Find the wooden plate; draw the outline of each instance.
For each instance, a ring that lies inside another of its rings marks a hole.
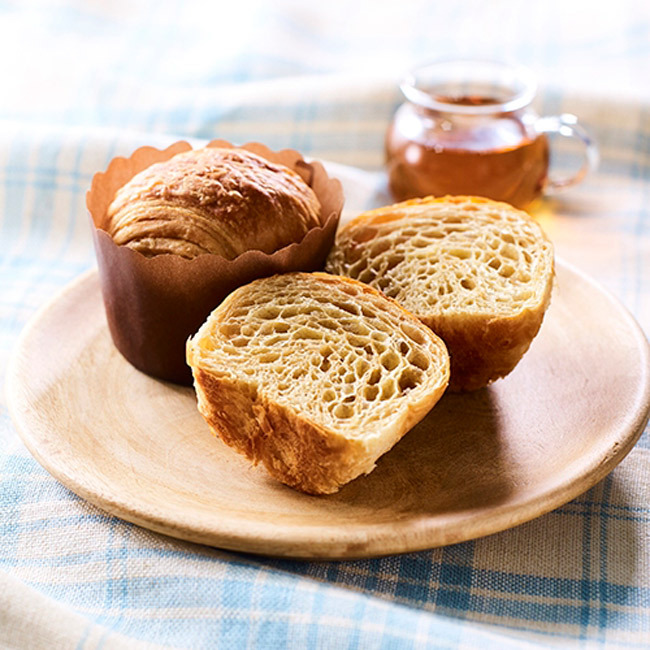
[[[8,397],[12,416],[28,449],[51,474],[80,496],[118,517],[175,537],[229,549],[280,556],[332,558],[364,557],[418,550],[480,537],[520,524],[571,500],[603,478],[630,450],[644,429],[650,407],[649,346],[637,324],[620,304],[582,274],[560,263],[551,308],[529,352],[509,377],[471,395],[446,395],[425,419],[379,462],[375,471],[328,497],[304,496],[274,481],[212,437],[196,409],[194,391],[154,380],[131,367],[114,348],[107,329],[96,272],[88,273],[66,289],[39,313],[23,333],[8,373]]]

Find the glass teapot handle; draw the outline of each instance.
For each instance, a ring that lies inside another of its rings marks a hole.
[[[564,137],[578,139],[584,146],[583,159],[582,164],[576,173],[558,178],[549,178],[546,183],[546,188],[558,190],[575,185],[583,180],[586,175],[597,168],[599,160],[598,148],[595,142],[585,129],[579,124],[576,115],[565,113],[557,116],[547,116],[539,118],[535,123],[536,130],[540,133],[554,133]]]

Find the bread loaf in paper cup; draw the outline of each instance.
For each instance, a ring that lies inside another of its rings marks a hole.
[[[195,150],[187,142],[178,142],[163,150],[147,147],[138,148],[129,158],[114,158],[105,171],[95,174],[87,198],[103,298],[110,332],[116,347],[133,366],[156,378],[189,385],[193,379],[185,360],[185,343],[215,307],[234,289],[255,279],[279,273],[321,270],[333,242],[344,199],[340,182],[330,177],[320,162],[307,162],[294,150],[272,151],[258,142],[237,146],[219,139]]]

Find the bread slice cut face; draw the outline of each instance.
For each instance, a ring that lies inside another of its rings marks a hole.
[[[214,434],[256,464],[262,462],[270,474],[283,483],[309,494],[331,494],[349,481],[374,469],[377,459],[385,453],[435,405],[447,386],[449,375],[449,358],[444,342],[414,316],[375,289],[357,281],[323,273],[291,273],[257,280],[232,292],[187,343],[187,362],[192,368],[199,409]]]
[[[538,223],[526,213],[507,204],[476,197],[448,197],[415,199],[363,213],[340,229],[326,265],[327,271],[360,280],[380,290],[417,316],[446,342],[451,360],[450,390],[461,391],[478,389],[511,372],[529,347],[540,327],[551,296],[554,273],[553,247]]]

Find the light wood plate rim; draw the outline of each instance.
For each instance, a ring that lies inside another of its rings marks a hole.
[[[47,415],[32,411],[30,382],[23,376],[17,360],[20,354],[28,354],[31,339],[60,302],[88,289],[90,284],[98,285],[96,270],[91,270],[66,287],[36,314],[22,333],[8,368],[6,388],[10,414],[26,447],[47,471],[76,494],[111,514],[143,527],[181,539],[231,550],[278,556],[309,559],[350,559],[416,551],[473,539],[505,530],[551,511],[583,493],[605,477],[630,451],[644,430],[650,409],[650,350],[646,337],[634,319],[618,300],[585,274],[562,261],[557,262],[561,275],[583,284],[586,291],[595,292],[610,302],[639,352],[641,369],[635,406],[626,415],[610,446],[576,467],[574,472],[566,475],[551,489],[536,493],[533,489],[523,501],[440,516],[408,518],[404,520],[370,525],[363,520],[330,530],[328,536],[321,526],[286,527],[271,521],[243,521],[235,514],[229,518],[222,513],[217,524],[208,525],[193,513],[170,520],[164,508],[157,510],[142,505],[117,493],[101,489],[70,472],[65,456],[56,452],[56,437],[52,438],[47,428]]]

